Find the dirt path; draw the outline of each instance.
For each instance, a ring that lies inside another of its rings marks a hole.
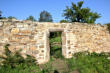
[[[64,60],[60,59],[54,59],[53,61],[48,63],[49,64],[40,65],[40,68],[43,69],[49,70],[50,73],[54,73],[56,69],[57,72],[55,73],[59,72],[57,73],[68,73],[69,69],[68,66]]]
[[[69,70],[68,66],[65,61],[60,59],[56,59],[56,60],[52,62],[52,67],[60,73],[67,73]]]

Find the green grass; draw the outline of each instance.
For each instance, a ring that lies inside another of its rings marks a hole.
[[[61,47],[59,46],[52,46],[51,48],[50,55],[54,57],[55,58],[61,58],[62,56]]]
[[[42,73],[48,73],[54,71],[54,68],[52,66],[52,62],[54,61],[52,57],[50,57],[50,61],[45,64],[39,66],[43,66],[40,68],[42,69]]]
[[[82,73],[110,73],[110,59],[106,59],[109,57],[110,57],[110,52],[109,54],[105,53],[98,54],[94,53],[91,53],[91,54],[87,52],[82,52],[84,53],[76,53],[72,59],[68,59],[66,60],[68,64],[68,66],[70,69],[70,71],[77,70],[81,72]]]
[[[19,64],[21,65],[17,65],[16,68],[12,68],[9,66],[4,66],[0,67],[0,73],[42,73],[38,66],[36,65],[32,65],[28,66],[27,64]]]
[[[51,38],[50,39],[50,43],[57,42],[61,42],[61,36],[57,36],[59,37]]]
[[[62,61],[66,62],[68,69],[69,69],[67,73],[69,73],[75,70],[79,71],[81,73],[110,73],[110,59],[107,58],[110,57],[110,53],[103,53],[99,54],[95,53],[81,52],[78,53],[74,54],[74,57],[70,59],[61,59],[60,57],[60,60],[64,60]],[[46,66],[43,70],[46,72],[44,73],[48,73],[55,70],[53,66],[52,68],[52,61],[54,64],[54,60],[52,58],[51,61],[45,64]]]

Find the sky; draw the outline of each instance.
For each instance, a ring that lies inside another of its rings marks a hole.
[[[104,23],[109,23],[110,21],[110,0],[0,0],[0,9],[2,12],[2,16],[6,17],[11,16],[13,16],[20,20],[23,20],[27,18],[27,17],[31,15],[35,17],[35,19],[39,20],[37,19],[39,19],[40,12],[44,10],[48,11],[52,16],[54,22],[58,22],[63,19],[65,18],[61,15],[65,12],[63,10],[67,9],[66,8],[66,6],[69,6],[70,7],[72,2],[76,3],[80,1],[84,1],[83,7],[88,7],[90,8],[92,12],[96,12],[101,15],[101,18],[97,19],[96,22],[97,23],[106,24]]]

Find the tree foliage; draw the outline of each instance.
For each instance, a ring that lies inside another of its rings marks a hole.
[[[82,1],[78,2],[77,4],[74,4],[72,1],[72,6],[70,7],[67,6],[65,10],[64,9],[64,14],[63,15],[65,18],[66,19],[70,22],[76,22],[89,23],[93,23],[97,20],[96,19],[101,17],[100,14],[99,14],[95,12],[91,12],[89,8],[88,7],[86,8],[82,8],[82,6],[84,2]]]
[[[17,18],[13,16],[9,16],[8,19],[17,19]]]
[[[110,23],[108,23],[104,25],[107,25],[107,28],[110,34]]]
[[[33,16],[29,16],[26,20],[36,21],[36,20]]]
[[[67,23],[69,21],[65,20],[61,20],[60,23]]]
[[[0,19],[5,19],[7,18],[2,16],[2,11],[0,11]]]
[[[42,11],[40,14],[39,22],[52,22],[53,21],[52,17],[50,13],[46,11]]]

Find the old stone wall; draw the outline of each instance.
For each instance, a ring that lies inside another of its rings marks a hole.
[[[62,55],[66,58],[71,58],[74,53],[83,51],[96,52],[98,53],[103,52],[110,52],[110,35],[108,31],[107,32],[107,27],[105,26],[93,24],[79,23],[58,23],[40,22],[25,21],[11,20],[0,20],[0,54],[2,54],[4,50],[4,45],[8,43],[9,45],[10,43],[9,49],[13,52],[17,50],[22,49],[21,53],[24,57],[26,53],[27,54],[34,56],[39,64],[41,64],[49,61],[50,55],[49,38],[49,36],[50,32],[61,31],[62,33]]]

